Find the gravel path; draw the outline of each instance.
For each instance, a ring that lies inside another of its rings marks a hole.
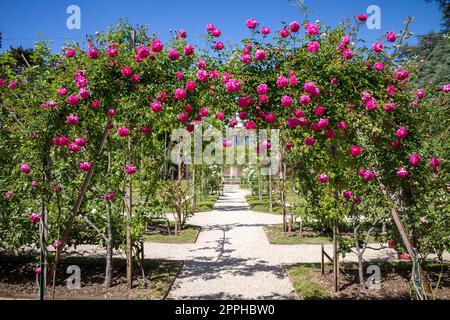
[[[245,201],[245,194],[239,187],[231,186],[225,186],[224,196],[220,198],[210,213],[196,214],[190,222],[204,227],[195,244],[185,245],[161,245],[149,244],[146,253],[153,257],[159,253],[166,258],[182,258],[185,262],[182,271],[175,281],[167,298],[172,299],[293,299],[297,298],[293,287],[280,264],[270,259],[269,244],[261,226],[265,224],[279,223],[279,217],[267,215],[251,213]]]

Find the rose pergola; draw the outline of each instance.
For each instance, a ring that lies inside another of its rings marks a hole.
[[[71,236],[77,224],[89,215],[94,225],[107,225],[110,236],[105,236],[109,250],[127,243],[128,263],[132,264],[132,243],[139,237],[133,213],[132,189],[137,188],[151,198],[158,193],[154,186],[162,179],[161,168],[167,160],[167,133],[181,127],[192,133],[198,123],[222,129],[241,125],[248,130],[269,128],[282,130],[284,174],[297,178],[310,211],[336,229],[348,217],[373,216],[372,207],[393,213],[392,233],[403,238],[401,243],[413,258],[413,283],[420,299],[427,295],[419,263],[430,253],[441,255],[449,248],[448,175],[445,165],[448,148],[444,142],[448,128],[441,125],[448,112],[448,87],[430,83],[427,88],[414,87],[418,64],[408,61],[397,64],[397,46],[409,35],[407,26],[401,33],[389,32],[368,47],[358,39],[358,31],[365,21],[362,15],[353,22],[334,28],[313,21],[293,22],[273,32],[252,18],[247,21],[251,36],[235,47],[227,47],[221,40],[222,31],[211,23],[206,29],[207,49],[201,50],[190,45],[186,31],[180,29],[169,42],[163,43],[144,28],[134,28],[122,21],[107,31],[88,38],[88,50],[77,44],[68,45],[60,54],[51,53],[46,43],[37,44],[31,61],[23,68],[8,54],[1,56],[0,82],[1,160],[1,246],[11,251],[35,243],[42,248],[39,273],[47,274],[47,262],[58,262],[62,251],[69,245],[85,241]],[[53,245],[51,252],[44,250],[48,243]],[[118,234],[113,242],[112,231]],[[41,276],[43,287],[46,280]]]

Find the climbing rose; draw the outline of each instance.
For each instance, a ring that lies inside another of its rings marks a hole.
[[[374,65],[375,70],[379,71],[383,71],[384,69],[384,64],[381,62],[376,62]]]
[[[218,50],[222,50],[224,47],[224,43],[222,42],[216,42],[215,45],[215,49]]]
[[[184,99],[185,99],[186,95],[186,91],[181,88],[177,88],[179,89],[176,89],[175,94],[175,98],[180,101]]]
[[[322,106],[317,106],[314,110],[314,114],[317,116],[322,116],[325,112],[325,108]]]
[[[281,76],[277,79],[276,84],[278,88],[282,88],[288,86],[288,79],[286,78],[287,77]]]
[[[184,53],[186,56],[190,56],[190,55],[194,54],[195,50],[193,46],[191,45],[187,45],[184,49]],[[173,60],[172,58],[171,60]]]
[[[7,191],[5,195],[6,198],[10,200],[11,200],[13,196],[13,192],[11,191]]]
[[[343,57],[346,59],[351,59],[353,56],[353,51],[350,49],[345,49],[342,53]]]
[[[217,120],[223,120],[224,118],[224,114],[221,112],[217,112],[216,117]]]
[[[246,23],[247,27],[252,30],[253,30],[258,26],[259,22],[253,18],[251,18],[246,21]]]
[[[373,51],[377,52],[378,53],[382,52],[383,50],[383,44],[380,42],[375,42],[372,47]]]
[[[437,175],[439,171],[439,169],[438,168],[440,164],[440,162],[439,158],[435,157],[432,157],[432,158],[429,163],[430,166]]]
[[[356,145],[355,145],[351,147],[350,147],[349,151],[352,156],[357,156],[361,155],[362,151],[362,148],[360,146]]]
[[[395,104],[391,103],[387,103],[389,104],[386,104],[383,108],[384,111],[390,113],[388,112],[393,112],[396,108]]]
[[[367,16],[364,14],[360,14],[359,13],[358,18],[361,22],[366,22],[367,20]]]
[[[285,38],[289,36],[290,32],[285,26],[280,32],[279,31],[281,37]]]
[[[283,96],[281,100],[281,103],[283,107],[291,107],[293,102],[292,98],[289,96]]]
[[[91,107],[94,109],[96,109],[100,107],[100,101],[98,100],[93,100],[91,103]]]
[[[184,112],[183,112],[179,114],[178,117],[179,121],[183,123],[183,122],[187,122],[189,119],[189,115]]]
[[[139,83],[141,78],[140,75],[135,74],[131,76],[131,82],[134,83]]]
[[[29,174],[31,171],[30,167],[26,164],[21,164],[19,167],[20,171],[25,174]]]
[[[336,123],[337,127],[342,130],[346,130],[348,128],[348,124],[347,126],[346,122],[342,121],[340,121]]]
[[[257,61],[261,61],[265,59],[266,57],[266,52],[263,50],[256,50],[255,54],[255,58]]]
[[[242,57],[241,61],[245,64],[247,64],[251,63],[252,59],[251,55],[249,54],[244,54]]]
[[[146,59],[149,55],[150,57],[150,51],[147,46],[142,45],[137,48],[137,55],[142,59]]]
[[[86,139],[79,137],[77,137],[74,141],[75,144],[80,147],[85,147],[86,145]],[[65,136],[64,138],[66,138]]]
[[[112,58],[116,56],[118,53],[118,51],[114,48],[108,48],[106,52],[108,56]]]
[[[74,143],[70,143],[68,147],[69,151],[73,152],[74,153],[78,153],[80,151],[80,147],[76,144]]]
[[[393,85],[389,85],[386,89],[387,93],[391,95],[394,95],[396,93],[396,89]]]
[[[361,202],[361,198],[359,197],[354,197],[354,203],[358,204],[359,203]]]
[[[131,76],[133,71],[132,70],[130,67],[126,66],[122,68],[121,72],[123,76],[123,77],[127,78]]]
[[[209,78],[209,73],[205,70],[199,70],[197,74],[197,78],[199,81],[204,82],[208,80]]]
[[[266,35],[270,34],[271,31],[270,28],[266,27],[264,27],[261,29],[261,33],[264,35]]]
[[[308,137],[304,139],[304,144],[309,147],[311,147],[315,145],[316,141],[313,137]]]
[[[344,191],[343,194],[344,197],[347,201],[350,200],[353,194],[351,191]]]
[[[78,105],[79,101],[78,96],[74,94],[71,94],[68,98],[68,103],[73,106],[74,106]]]
[[[302,109],[298,109],[294,112],[294,116],[298,118],[300,118],[304,116],[304,113]]]
[[[318,42],[312,41],[308,44],[307,50],[309,51],[307,52],[317,52],[320,48],[320,44]]]
[[[425,90],[423,89],[418,89],[417,92],[417,96],[416,94],[417,99],[421,100],[422,99],[424,98],[425,94]]]
[[[393,78],[397,79],[401,81],[406,80],[409,76],[409,72],[407,70],[401,69],[397,69],[393,75]]]
[[[66,95],[68,91],[65,87],[60,87],[58,90],[58,95],[61,96],[61,97]]]
[[[363,176],[364,180],[368,182],[374,180],[376,176],[374,172],[369,170],[365,170]]]
[[[329,179],[327,175],[326,174],[322,174],[318,176],[318,181],[321,183],[328,183],[329,181]]]
[[[299,100],[302,105],[308,105],[310,103],[311,99],[308,95],[302,95]]]
[[[78,92],[79,96],[83,99],[85,99],[89,98],[90,94],[90,91],[86,89],[82,88],[79,90],[79,94]]]
[[[196,87],[196,85],[195,81],[188,81],[186,84],[186,90],[189,91],[195,91]]]
[[[110,192],[106,193],[103,197],[103,200],[106,201],[114,201],[116,196],[114,192]]]
[[[319,30],[317,26],[314,24],[309,22],[305,24],[306,33],[309,35],[314,35],[318,34]]]
[[[116,112],[115,109],[111,108],[112,109],[108,109],[107,114],[108,112],[108,117],[112,118],[116,116]]]
[[[416,153],[412,153],[414,154],[411,154],[409,158],[409,162],[414,166],[418,165],[421,160],[421,157]]]
[[[290,23],[289,28],[291,32],[298,32],[300,29],[300,24],[296,21],[294,21]]]
[[[66,122],[70,125],[73,126],[77,125],[79,121],[78,117],[72,114],[71,114],[66,118]]]
[[[66,52],[66,54],[65,52],[66,57],[70,58],[74,56],[76,52],[73,48],[69,48]]]
[[[249,121],[245,123],[244,128],[247,130],[251,130],[256,129],[256,123],[250,120]]]
[[[179,59],[180,55],[177,49],[170,49],[168,53],[168,56],[171,61],[175,61]]]
[[[395,42],[396,40],[396,36],[395,32],[389,31],[391,32],[387,32],[386,35],[386,39],[390,42]]]
[[[264,84],[259,84],[257,88],[257,93],[261,95],[264,95],[268,93],[268,88],[267,84],[266,84],[262,83]]]
[[[408,129],[403,127],[399,129],[398,129],[395,134],[397,137],[397,138],[401,139],[405,139],[408,135]]]
[[[152,43],[152,51],[155,52],[161,52],[163,49],[163,44],[159,39],[155,39]]]
[[[202,117],[207,117],[209,113],[209,110],[206,108],[202,108],[201,110],[200,108],[199,115]]]
[[[122,127],[118,129],[117,134],[121,137],[125,137],[129,135],[130,134],[130,130],[129,129],[125,127]]]
[[[91,163],[87,162],[82,162],[82,164],[81,162],[79,166],[80,170],[82,170],[84,172],[88,172],[91,168]]]
[[[41,215],[38,213],[33,213],[29,216],[29,220],[33,223],[37,223],[40,222],[41,218]]]
[[[396,174],[398,178],[403,179],[407,177],[409,173],[408,173],[407,169],[402,167],[397,170]]]
[[[162,110],[162,106],[161,102],[157,101],[155,101],[150,104],[150,107],[153,111],[154,112],[158,113],[159,112]]]
[[[229,79],[226,83],[226,91],[229,93],[235,92],[239,90],[240,89],[240,85],[238,81],[234,79]]]
[[[211,32],[211,34],[215,37],[220,37],[221,35],[221,30],[217,28],[214,28]]]
[[[125,171],[128,175],[132,175],[136,173],[136,166],[132,165],[126,165],[124,169]]]
[[[97,59],[100,53],[99,52],[96,48],[90,48],[88,51],[89,60],[90,59]]]
[[[269,123],[274,123],[276,121],[276,117],[273,113],[269,113],[265,115],[264,120]]]
[[[31,184],[32,188],[37,188],[39,185],[40,184],[36,181],[32,181]]]

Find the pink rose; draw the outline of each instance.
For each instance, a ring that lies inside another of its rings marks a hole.
[[[175,61],[179,59],[180,55],[178,50],[176,49],[170,49],[168,53],[168,56],[171,61]]]
[[[290,32],[285,26],[279,33],[281,37],[285,38],[289,36]]]
[[[377,52],[378,53],[382,52],[383,50],[383,44],[380,42],[375,42],[372,47],[373,51]]]
[[[265,59],[266,57],[266,52],[263,50],[256,50],[255,54],[255,58],[257,61],[261,61]]]
[[[261,29],[261,33],[264,35],[266,35],[270,34],[271,31],[270,28],[266,27],[264,27]]]
[[[155,39],[152,43],[152,51],[155,52],[161,52],[163,49],[163,44],[159,39]]]
[[[81,163],[80,163],[79,167],[81,171],[86,172],[88,172],[91,168],[91,163],[87,162],[83,162]]]
[[[406,178],[409,174],[407,170],[407,169],[402,167],[397,170],[396,174],[398,178],[402,179]]]
[[[291,32],[298,32],[300,29],[300,24],[296,21],[294,21],[290,23],[289,28]]]
[[[311,147],[315,145],[316,144],[316,140],[312,137],[308,137],[304,139],[304,144],[309,147]]]
[[[126,174],[131,175],[135,174],[137,170],[136,167],[137,166],[131,165],[126,165],[124,169],[124,172],[125,170]]]
[[[66,119],[66,121],[69,125],[74,126],[78,124],[79,120],[80,119],[76,116],[72,114],[70,114]]]
[[[88,55],[89,59],[96,59],[98,58],[100,53],[99,52],[96,48],[90,48],[88,51]]]
[[[196,85],[195,81],[188,81],[186,84],[186,90],[191,92],[196,90]]]
[[[269,113],[265,115],[264,120],[269,123],[274,123],[276,121],[276,117],[273,113]]]
[[[132,70],[129,66],[126,66],[122,68],[121,72],[123,77],[127,78],[131,76],[133,71]]]
[[[186,91],[181,88],[179,88],[175,90],[175,98],[179,101],[180,101],[186,98]]]
[[[73,48],[69,48],[66,52],[66,54],[65,52],[66,57],[70,58],[74,56],[76,53],[76,52]]]
[[[404,127],[403,127],[399,129],[398,129],[395,134],[397,137],[397,138],[401,139],[405,139],[408,135],[408,129]]]
[[[246,21],[246,23],[247,27],[252,30],[253,30],[258,27],[259,22],[253,18],[251,18]]]
[[[289,96],[283,96],[281,100],[281,105],[284,107],[291,107],[293,103],[293,99]]]
[[[121,137],[126,137],[130,134],[130,130],[129,129],[125,127],[122,127],[118,129],[117,134]]]
[[[410,155],[409,159],[408,159],[410,163],[414,166],[417,166],[421,160],[421,157],[416,153],[414,153]]]
[[[396,40],[396,36],[395,32],[389,31],[391,32],[387,32],[386,35],[386,37],[387,41],[391,42],[395,42]]]
[[[24,174],[28,175],[31,171],[30,167],[26,164],[22,164],[19,166],[19,170]]]
[[[318,176],[318,181],[321,183],[328,183],[329,181],[329,179],[327,175],[326,174],[322,174]]]
[[[193,46],[191,45],[186,45],[184,49],[184,53],[186,56],[190,56],[190,55],[194,54],[195,50]],[[175,60],[179,58],[173,59],[171,57],[171,60]]]
[[[349,151],[352,156],[357,156],[361,155],[362,151],[362,148],[360,146],[356,145],[355,145],[351,147],[350,147]]]
[[[320,49],[320,45],[319,43],[315,41],[311,41],[308,45],[307,50],[309,52],[316,52]]]

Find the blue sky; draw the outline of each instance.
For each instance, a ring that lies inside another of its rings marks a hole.
[[[198,37],[204,32],[206,23],[213,23],[222,30],[222,41],[236,42],[244,36],[250,35],[244,23],[249,18],[253,17],[274,31],[280,29],[280,21],[290,22],[294,20],[302,21],[302,16],[292,2],[285,0],[152,0],[107,0],[32,0],[10,1],[1,0],[0,23],[0,31],[4,33],[2,51],[12,46],[32,47],[34,42],[38,41],[39,36],[47,40],[53,39],[53,49],[58,52],[67,39],[83,41],[86,34],[104,30],[110,25],[116,23],[119,17],[128,17],[130,22],[135,25],[140,24],[148,25],[151,32],[157,32],[163,40],[170,38],[170,29],[176,30],[183,28],[188,31],[188,38],[190,43],[201,46],[205,42]],[[416,17],[410,29],[417,35],[440,29],[441,15],[436,5],[420,0],[305,0],[305,4],[313,11],[311,15],[312,20],[318,19],[335,26],[343,17],[351,17],[365,11],[369,5],[375,4],[381,8],[382,30],[363,30],[361,36],[369,42],[374,41],[387,31],[400,31],[405,20],[410,16]],[[65,22],[69,16],[66,12],[67,7],[74,4],[81,8],[81,30],[68,30]]]

